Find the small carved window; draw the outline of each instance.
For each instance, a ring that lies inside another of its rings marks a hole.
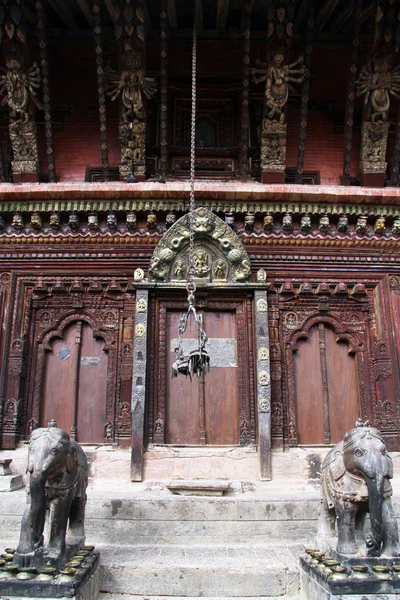
[[[101,167],[87,167],[86,169],[85,182],[91,182],[95,183],[100,182],[104,182],[104,178],[103,171]],[[119,181],[119,167],[109,167],[109,174],[108,181]]]
[[[320,171],[303,171],[301,178],[301,183],[309,185],[320,185]],[[285,183],[294,184],[296,181],[296,167],[287,167],[285,173]]]
[[[201,148],[215,148],[218,146],[217,139],[216,124],[207,117],[200,117],[196,122],[196,133],[195,137],[196,143],[196,147]]]

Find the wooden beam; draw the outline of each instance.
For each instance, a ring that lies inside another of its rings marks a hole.
[[[241,25],[240,29],[241,33],[243,33],[245,29],[246,19],[246,11],[245,9],[246,5],[245,5],[242,12]],[[250,13],[253,9],[253,5],[254,7],[255,0],[251,0],[250,3],[249,7]],[[262,32],[262,36],[265,40],[265,32]]]
[[[115,23],[117,19],[117,16],[115,7],[113,3],[113,0],[105,0],[105,4],[108,11],[113,22]]]
[[[331,30],[336,33],[338,33],[341,29],[348,21],[351,17],[353,8],[352,4],[353,3],[349,1],[345,8],[343,9],[334,21],[332,25]]]
[[[77,25],[75,20],[71,11],[68,7],[64,0],[49,0],[49,4],[51,5],[54,10],[64,22],[67,26],[69,30],[73,31],[77,29]]]
[[[297,31],[299,30],[305,18],[307,12],[307,8],[308,0],[302,0],[301,4],[297,12],[294,22],[294,30]]]
[[[167,9],[169,26],[173,29],[178,29],[177,18],[175,0],[168,0],[167,5]]]
[[[79,6],[90,26],[91,27],[93,27],[93,19],[90,7],[88,3],[88,0],[77,0],[77,2]]]
[[[218,31],[223,31],[226,27],[228,15],[229,10],[230,0],[218,0],[217,9],[216,27]]]
[[[339,0],[326,0],[326,1],[321,8],[316,18],[316,32],[321,32],[331,16],[337,5]]]
[[[196,16],[197,30],[203,30],[204,27],[203,22],[203,7],[202,0],[196,0]]]

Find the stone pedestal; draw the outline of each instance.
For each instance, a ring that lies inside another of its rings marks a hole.
[[[342,576],[323,569],[321,562],[318,566],[310,563],[310,557],[300,557],[300,565],[301,587],[304,597],[308,600],[341,600],[400,600],[400,574],[392,569],[393,563],[400,565],[400,559],[375,559],[355,558],[342,564],[347,568],[346,574]],[[372,567],[381,564],[389,567],[389,572],[384,578],[379,574],[374,573]],[[367,572],[361,576],[352,570],[352,564],[368,566]]]
[[[79,600],[97,600],[99,594],[101,575],[101,571],[99,567],[99,553],[93,550],[83,563],[81,567],[76,569],[76,573],[70,575],[66,575],[59,573],[51,579],[46,581],[40,573],[33,578],[25,580],[20,578],[24,572],[22,571],[10,574],[0,568],[0,598],[8,598],[11,600],[22,600],[40,598],[48,600],[64,599]]]
[[[261,183],[284,183],[285,179],[286,157],[286,124],[264,119],[263,124],[261,138]]]
[[[23,487],[23,479],[22,475],[13,474],[10,468],[10,465],[13,459],[0,459],[0,492],[8,492],[17,490]]]
[[[360,180],[362,186],[371,187],[383,187],[387,168],[386,157],[389,123],[381,121],[374,123],[370,121],[365,121],[362,126],[361,154],[360,161]]]

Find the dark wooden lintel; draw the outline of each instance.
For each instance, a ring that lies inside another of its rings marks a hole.
[[[339,0],[326,0],[317,15],[315,24],[315,28],[317,32],[321,32],[324,28],[326,24],[331,16],[337,5]]]
[[[50,4],[55,11],[64,22],[70,30],[77,30],[77,25],[73,15],[71,11],[67,5],[63,0],[48,0]]]
[[[77,0],[78,5],[80,8],[86,19],[91,27],[93,26],[93,20],[90,7],[88,1],[89,0]]]
[[[230,0],[218,0],[217,9],[216,27],[218,31],[223,31],[226,27],[228,15],[229,10]]]
[[[113,22],[115,22],[117,18],[116,10],[112,0],[105,0],[105,4],[108,11]]]
[[[168,0],[167,5],[167,9],[169,25],[172,29],[177,29],[178,25],[177,22],[177,18],[175,0]]]

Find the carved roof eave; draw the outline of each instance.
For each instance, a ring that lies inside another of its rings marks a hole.
[[[199,182],[196,186],[196,198],[198,204],[217,212],[296,212],[339,214],[343,212],[350,214],[359,214],[364,211],[371,215],[381,215],[396,216],[400,214],[400,188],[367,188],[350,186],[267,185],[254,182],[213,182],[207,183]],[[186,182],[169,182],[165,184],[147,182],[134,184],[115,182],[106,184],[81,183],[35,184],[0,184],[0,212],[67,211],[115,211],[134,210],[138,211],[159,210],[188,211],[190,185]]]

